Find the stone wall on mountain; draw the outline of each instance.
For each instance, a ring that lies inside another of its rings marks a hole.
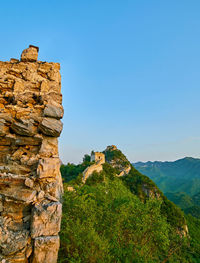
[[[102,166],[105,162],[105,155],[103,153],[97,152],[92,152],[91,155],[91,161],[95,161],[95,163],[86,168],[83,172],[83,181],[84,183],[87,179],[89,177],[94,173],[92,172],[96,172],[98,173],[102,171],[103,170],[103,166]]]
[[[95,162],[95,163],[87,167],[83,172],[83,180],[81,180],[85,183],[87,179],[88,178],[95,172],[99,173],[100,172],[103,170],[103,164],[107,161],[110,165],[119,170],[119,173],[115,175],[118,177],[119,177],[127,175],[130,171],[131,169],[131,165],[128,161],[127,159],[115,145],[110,145],[112,146],[108,146],[104,152],[96,152],[92,151],[91,154],[91,159],[90,157],[91,162]],[[109,157],[107,159],[106,156],[108,157],[108,152],[111,153]],[[113,153],[117,153],[117,159],[116,157]],[[109,159],[112,157],[114,159]],[[120,155],[120,159],[119,157]]]
[[[39,48],[30,45],[29,48],[24,50],[21,56],[21,60],[12,59],[8,62],[0,62],[0,262],[5,263],[24,263],[28,262],[41,263],[56,263],[59,246],[59,234],[62,210],[62,206],[60,200],[63,190],[60,172],[60,161],[58,151],[58,138],[62,130],[62,123],[60,119],[63,117],[63,113],[61,89],[60,65],[57,63],[52,63],[42,62],[37,60]]]

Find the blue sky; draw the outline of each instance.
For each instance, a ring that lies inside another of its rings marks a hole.
[[[61,62],[63,104],[65,109],[64,128],[60,141],[60,155],[63,162],[80,162],[84,154],[94,150],[102,150],[108,145],[115,144],[126,154],[131,161],[164,160],[173,160],[186,156],[200,157],[200,57],[200,1],[172,0],[165,1],[155,0],[83,0],[67,0],[1,1],[0,17],[1,31],[0,52],[0,60],[6,61],[13,57],[19,58],[22,50],[31,44],[40,46],[39,60]]]

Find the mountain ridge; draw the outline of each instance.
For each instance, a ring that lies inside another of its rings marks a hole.
[[[185,192],[191,196],[199,192],[200,186],[200,159],[191,157],[185,157],[172,162],[168,161],[164,162],[160,161],[148,162],[137,162],[132,165],[137,169],[143,174],[144,174],[153,180],[164,193],[169,192]]]
[[[180,208],[166,198],[162,192],[151,179],[141,173],[131,165],[130,171],[122,176],[118,176],[123,169],[128,167],[130,163],[122,152],[114,147],[110,147],[108,151],[104,151],[106,162],[102,164],[103,168],[101,171],[95,171],[83,182],[84,171],[98,161],[98,157],[93,159],[88,155],[85,155],[81,164],[77,165],[69,164],[61,166],[61,171],[64,182],[64,187],[65,191],[64,195],[63,214],[61,237],[60,262],[106,262],[110,263],[121,262],[139,262],[137,263],[164,262],[199,263],[200,253],[199,239],[200,233],[200,221],[190,215],[184,215]]]
[[[145,162],[141,161],[133,162],[132,165],[136,165],[136,166],[140,165],[153,164],[164,164],[177,163],[181,162],[185,160],[189,160],[192,161],[199,160],[200,162],[200,158],[193,157],[187,156],[186,157],[180,158],[173,161],[157,161],[159,160],[151,161],[143,161]]]

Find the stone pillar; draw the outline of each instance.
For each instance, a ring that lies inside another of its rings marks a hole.
[[[21,56],[21,60],[11,59],[10,62],[0,62],[0,263],[24,263],[28,262],[41,263],[56,263],[59,246],[59,238],[58,234],[60,229],[62,207],[60,200],[63,191],[60,170],[60,161],[58,153],[58,143],[57,139],[62,131],[62,123],[60,120],[63,116],[61,86],[60,65],[57,63],[52,63],[42,62],[37,60],[39,48],[34,46],[29,46],[29,48],[23,51]]]

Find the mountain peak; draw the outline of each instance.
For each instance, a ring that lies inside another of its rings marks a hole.
[[[109,147],[108,145],[105,151],[112,151],[117,150],[117,146],[114,145],[110,145]]]

